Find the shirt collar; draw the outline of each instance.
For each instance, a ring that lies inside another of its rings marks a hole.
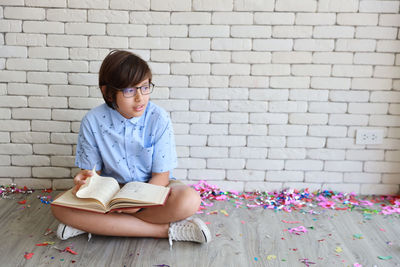
[[[110,113],[112,120],[113,125],[116,130],[123,128],[126,123],[131,123],[132,125],[143,126],[144,126],[144,121],[145,115],[147,111],[147,107],[143,115],[139,117],[134,117],[130,119],[127,119],[120,114],[117,110],[110,108]]]

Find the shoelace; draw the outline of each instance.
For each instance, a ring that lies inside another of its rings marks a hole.
[[[189,224],[187,223],[189,222],[184,223],[178,222],[174,222],[176,223],[171,224],[168,232],[170,248],[170,250],[172,250],[173,240],[174,239],[178,241],[189,241],[192,239],[188,239],[186,235],[185,235],[183,239],[182,238],[178,240],[176,236],[176,232],[181,232],[182,236],[186,231],[185,230],[181,230],[181,229],[186,228],[193,228],[193,225]],[[193,229],[190,229],[190,233],[193,234]],[[193,237],[192,238],[193,240]]]

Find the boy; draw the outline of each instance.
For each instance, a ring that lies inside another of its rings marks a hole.
[[[86,232],[102,235],[168,238],[172,246],[172,240],[205,243],[211,241],[211,234],[204,222],[197,218],[186,220],[198,210],[201,201],[198,192],[178,181],[170,180],[170,173],[177,165],[174,137],[171,122],[165,111],[148,100],[153,87],[151,70],[145,61],[132,53],[125,51],[114,50],[107,55],[101,66],[99,74],[99,84],[105,103],[89,111],[82,120],[77,147],[75,164],[82,169],[74,178],[74,194],[91,174],[91,169],[96,165],[96,171],[104,175],[114,177],[121,184],[133,181],[138,181],[171,187],[171,192],[164,206],[125,210],[121,213],[100,214],[57,206],[52,206],[53,215],[61,222],[57,231],[57,236],[64,240]]]

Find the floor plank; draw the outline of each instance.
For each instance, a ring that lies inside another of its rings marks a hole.
[[[48,228],[55,230],[58,224],[51,214],[49,205],[41,203],[37,196],[40,192],[28,196],[26,205],[17,204],[19,199],[0,199],[0,233],[1,239],[0,246],[1,266],[147,266],[167,265],[174,266],[307,266],[299,260],[305,259],[315,263],[309,266],[352,266],[356,262],[366,266],[400,266],[400,216],[396,215],[387,216],[374,215],[367,221],[359,211],[345,211],[319,210],[320,214],[313,215],[296,212],[288,213],[281,211],[276,212],[271,210],[239,208],[228,202],[214,202],[214,206],[207,209],[204,214],[197,215],[209,224],[214,240],[205,246],[188,242],[175,242],[171,251],[167,239],[114,237],[94,236],[88,243],[86,234],[64,241],[58,240],[54,234],[44,235]],[[292,234],[286,230],[301,225],[305,226],[309,232],[298,235]],[[61,252],[56,248],[65,249],[68,245],[79,254],[75,255],[65,252]],[[53,246],[42,247],[34,245],[47,241],[56,242]],[[33,258],[26,260],[24,254],[34,252]],[[392,256],[391,260],[380,260],[377,256]],[[221,210],[225,210],[229,216],[225,216]],[[300,223],[286,223],[282,220],[290,222],[297,221]],[[205,214],[214,210],[216,214]],[[355,238],[358,233],[362,239]]]

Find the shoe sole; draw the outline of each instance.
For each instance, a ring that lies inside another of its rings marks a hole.
[[[209,229],[205,223],[200,219],[198,218],[194,218],[196,219],[190,220],[197,225],[203,234],[204,238],[205,238],[205,242],[203,243],[208,243],[210,242],[212,238],[211,239],[211,234]]]

